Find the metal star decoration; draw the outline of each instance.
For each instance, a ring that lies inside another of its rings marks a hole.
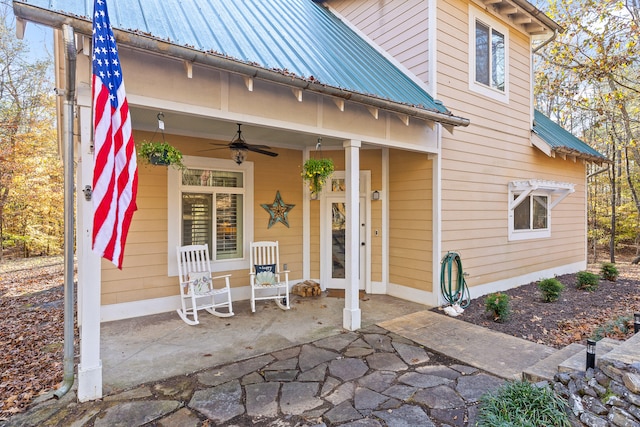
[[[278,189],[274,202],[271,204],[260,204],[270,215],[269,223],[267,228],[271,228],[275,223],[280,222],[288,228],[289,226],[288,220],[287,216],[289,212],[295,205],[293,204],[288,204],[284,203]]]

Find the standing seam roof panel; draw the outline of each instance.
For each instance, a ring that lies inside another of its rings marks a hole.
[[[326,8],[311,0],[201,0],[192,2],[183,0],[149,0],[123,1],[107,0],[112,25],[116,29],[133,32],[186,47],[220,55],[272,70],[286,71],[298,77],[309,79],[316,83],[442,113],[448,112],[444,106],[434,102],[433,98],[419,85],[393,64]],[[93,0],[15,0],[44,9],[92,19]]]

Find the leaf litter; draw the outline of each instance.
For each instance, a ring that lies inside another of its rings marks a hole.
[[[61,257],[47,257],[0,263],[0,347],[3,351],[0,355],[0,421],[8,419],[11,415],[26,410],[33,399],[58,387],[63,377],[64,312],[63,261]],[[602,329],[604,336],[616,339],[627,339],[633,332],[633,325],[627,320],[625,325],[618,323],[608,328],[603,327],[616,319],[633,317],[633,313],[640,312],[640,266],[619,262],[620,276],[616,282],[601,280],[599,288],[594,292],[579,291],[576,287],[576,275],[572,274],[556,277],[566,286],[559,300],[551,303],[543,302],[535,282],[505,291],[510,297],[512,311],[508,322],[494,322],[484,308],[484,297],[476,298],[458,319],[549,346],[559,348],[574,342],[584,343],[596,330]],[[77,329],[76,325],[74,347],[77,353]]]

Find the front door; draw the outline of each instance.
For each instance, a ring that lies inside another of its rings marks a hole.
[[[345,268],[346,206],[344,187],[344,172],[337,172],[329,179],[331,183],[325,194],[321,218],[322,227],[321,234],[321,265],[321,282],[325,288],[340,289],[346,289]],[[367,200],[361,191],[359,215],[359,271],[359,289],[365,289],[366,280],[366,236]],[[361,176],[361,184],[364,184],[363,179],[369,176]]]

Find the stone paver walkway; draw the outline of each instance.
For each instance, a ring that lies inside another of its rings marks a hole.
[[[505,380],[430,351],[412,341],[377,326],[372,326],[355,332],[347,332],[302,345],[201,371],[190,375],[179,376],[107,396],[101,401],[78,404],[72,391],[58,401],[46,401],[1,425],[14,426],[127,426],[198,426],[202,425],[231,426],[395,426],[475,426],[478,399],[481,395],[500,386]]]

